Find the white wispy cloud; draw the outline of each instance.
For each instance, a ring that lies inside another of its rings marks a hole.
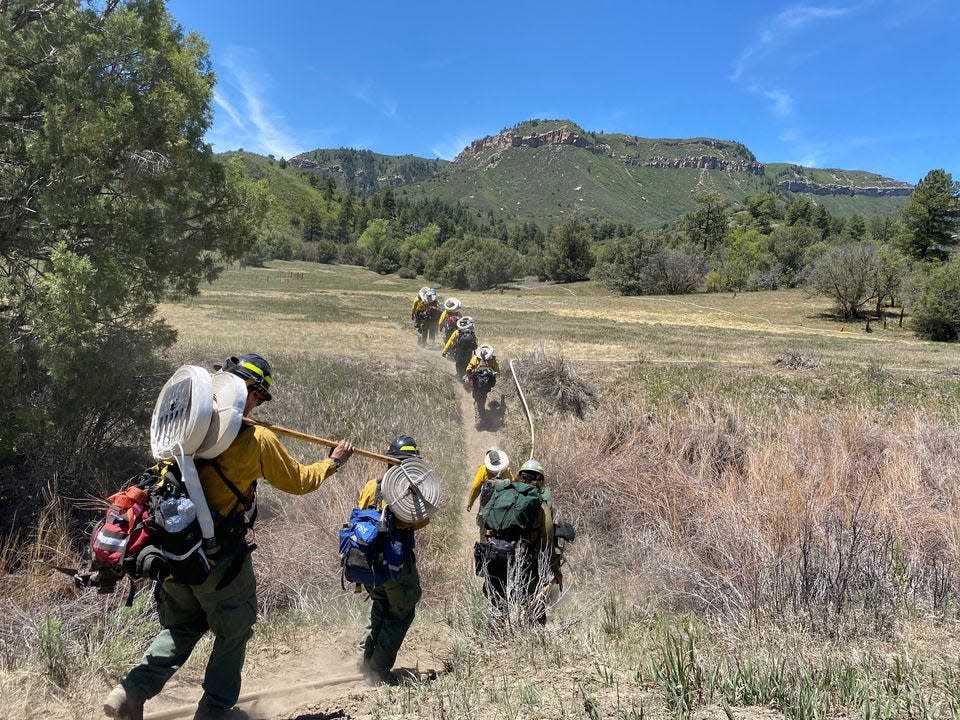
[[[783,66],[779,63],[771,70],[768,60],[779,55],[805,29],[815,23],[841,18],[851,13],[854,8],[800,5],[783,10],[772,17],[758,30],[756,38],[741,51],[735,62],[729,79],[751,93],[769,101],[771,113],[780,118],[789,118],[795,113],[795,103],[792,95],[781,83],[767,79],[771,72],[780,72]]]
[[[452,135],[445,137],[434,143],[431,147],[431,152],[438,157],[447,160],[451,160],[455,157],[474,140],[478,138],[483,137],[485,133],[470,131],[462,131]]]
[[[207,138],[219,150],[242,148],[263,154],[272,154],[279,157],[292,157],[302,150],[302,144],[297,141],[287,128],[283,115],[270,108],[266,97],[271,83],[255,53],[250,50],[235,48],[230,50],[220,67],[220,80],[213,96],[216,107],[224,111],[225,117],[218,117],[216,125]]]
[[[782,11],[769,20],[767,24],[759,30],[756,40],[743,49],[735,63],[731,79],[739,82],[748,74],[754,64],[778,49],[789,40],[798,31],[816,21],[843,17],[851,12],[851,8],[837,7],[796,6]]]
[[[772,88],[768,89],[759,89],[760,94],[772,102],[772,111],[779,117],[785,118],[791,116],[793,112],[793,98],[787,91],[777,88]]]
[[[387,94],[377,91],[370,82],[357,83],[348,88],[349,94],[354,98],[366,104],[384,116],[391,119],[396,118],[398,113],[398,105],[396,101]]]

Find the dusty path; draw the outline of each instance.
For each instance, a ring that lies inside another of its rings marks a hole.
[[[463,389],[458,391],[462,423],[462,452],[467,467],[473,472],[483,461],[484,455],[490,447],[499,444],[497,431],[490,429],[478,429],[475,422],[474,403],[470,391]],[[446,494],[445,501],[455,503],[460,510],[459,529],[459,545],[469,566],[473,563],[473,546],[479,536],[476,521],[477,506],[475,502],[472,512],[466,509],[466,490],[472,474],[461,485],[463,492]],[[438,372],[442,372],[454,378],[459,383],[453,362],[441,357],[437,351],[422,349],[421,351],[428,363]],[[499,393],[491,393],[490,400],[499,395]]]

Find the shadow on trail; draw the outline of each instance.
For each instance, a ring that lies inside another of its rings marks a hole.
[[[476,422],[475,426],[477,431],[482,431],[489,432],[498,430],[504,427],[507,407],[505,396],[501,394],[500,399],[489,401],[485,412]]]

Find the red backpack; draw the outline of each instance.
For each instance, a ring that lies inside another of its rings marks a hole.
[[[91,553],[94,566],[99,569],[110,567],[125,571],[126,561],[135,559],[139,552],[150,542],[151,533],[148,503],[149,495],[142,487],[131,486],[113,495],[107,500],[110,504],[104,518],[96,527],[91,535]]]

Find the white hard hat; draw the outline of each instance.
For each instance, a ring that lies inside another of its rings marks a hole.
[[[483,344],[478,347],[475,352],[477,357],[483,360],[488,360],[494,357],[494,349],[492,345],[487,344]]]
[[[474,327],[474,322],[471,316],[463,316],[458,320],[456,324],[458,329],[464,330],[465,329]]]
[[[455,311],[460,309],[462,305],[461,301],[452,297],[447,299],[444,303],[445,310],[450,311]]]
[[[425,301],[430,290],[430,288],[426,286],[422,286],[418,292],[418,297],[423,301]]]
[[[484,461],[484,466],[490,474],[495,476],[507,469],[510,461],[508,455],[503,451],[496,447],[491,447],[486,453]]]

